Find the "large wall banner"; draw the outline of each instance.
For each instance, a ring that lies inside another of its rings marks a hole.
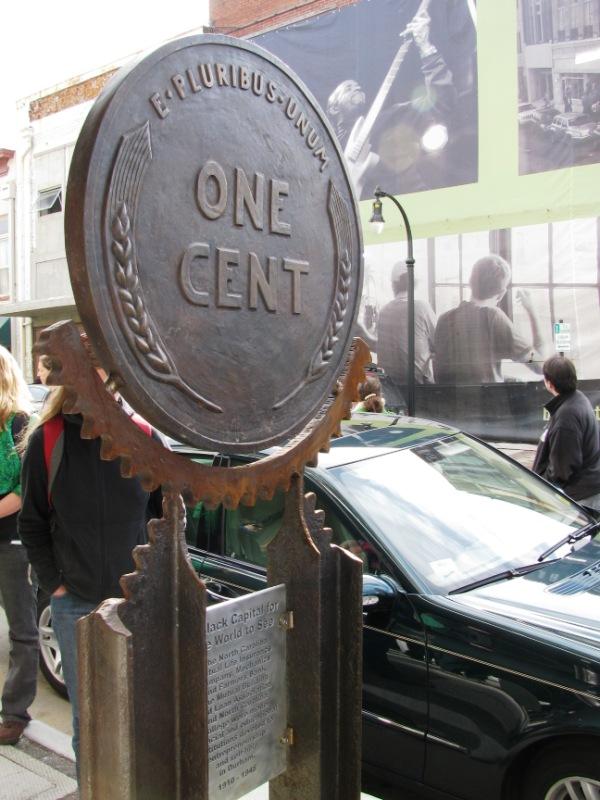
[[[600,3],[596,0],[581,0],[577,2],[562,2],[558,0],[519,0],[518,37],[520,54],[519,73],[519,106],[518,110],[520,165],[521,174],[600,162]]]
[[[398,197],[411,220],[414,236],[416,291],[415,311],[417,414],[456,424],[487,438],[535,441],[544,426],[544,404],[550,399],[541,378],[543,360],[560,351],[574,360],[582,386],[600,413],[600,117],[600,0],[362,0],[259,36],[256,41],[294,68],[323,106],[342,147],[361,205],[363,223],[368,222],[375,185]],[[389,201],[383,201],[387,230],[379,239],[365,228],[365,278],[358,331],[368,342],[381,374],[388,406],[401,409],[405,406],[407,366],[407,291],[405,231],[400,215]]]
[[[470,183],[477,180],[477,78],[476,29],[468,0],[363,0],[357,3],[257,37],[256,42],[281,58],[300,76],[326,111],[344,151],[359,199],[372,197],[376,184],[384,185],[392,193],[406,193]]]

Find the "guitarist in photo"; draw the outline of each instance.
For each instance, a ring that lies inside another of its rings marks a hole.
[[[432,0],[422,0],[415,14],[400,35],[401,44],[371,105],[367,110],[365,93],[355,80],[346,80],[339,84],[328,99],[327,111],[344,152],[358,199],[370,197],[376,184],[388,187],[389,191],[407,193],[443,185],[444,155],[456,102],[456,94],[452,74],[440,52],[430,38],[431,20],[428,10]],[[385,107],[388,96],[404,64],[413,51],[417,51],[423,83],[418,87],[407,86],[408,100]]]

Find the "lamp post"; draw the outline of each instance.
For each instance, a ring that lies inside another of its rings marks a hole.
[[[392,201],[401,213],[407,235],[407,255],[406,262],[408,282],[407,292],[408,296],[407,335],[408,348],[407,359],[407,411],[409,416],[415,416],[415,309],[414,286],[414,264],[412,232],[407,214],[398,200],[377,186],[374,193],[373,210],[370,222],[378,233],[382,233],[384,222],[382,211],[383,206],[381,198],[386,197]]]

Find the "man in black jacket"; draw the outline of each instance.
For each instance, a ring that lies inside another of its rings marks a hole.
[[[545,406],[550,415],[550,420],[540,439],[533,467],[535,472],[560,488],[573,499],[590,508],[600,510],[600,442],[597,421],[591,404],[585,395],[577,389],[577,377],[575,367],[569,359],[561,356],[554,356],[545,361],[543,366],[544,384],[554,398]]]

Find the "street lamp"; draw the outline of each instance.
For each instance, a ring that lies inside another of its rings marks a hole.
[[[415,416],[415,324],[414,267],[413,244],[411,227],[405,210],[395,197],[377,187],[374,192],[373,211],[370,222],[376,232],[381,234],[385,223],[382,213],[383,204],[381,198],[387,197],[394,203],[402,215],[407,237],[407,256],[406,261],[408,284],[408,292],[407,339],[408,343],[407,366],[407,410],[409,416]]]

